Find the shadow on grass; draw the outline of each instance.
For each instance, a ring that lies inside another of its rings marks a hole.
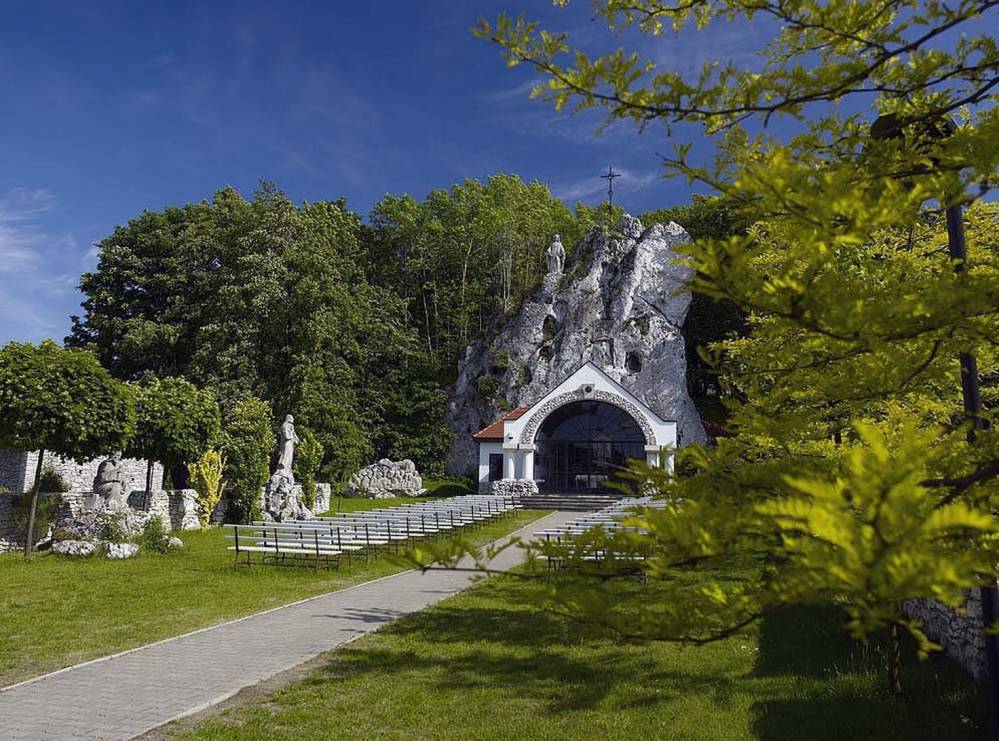
[[[886,648],[882,641],[858,642],[845,635],[845,617],[840,610],[826,606],[783,608],[769,613],[761,622],[758,641],[759,651],[752,675],[765,681],[791,678],[799,682],[805,679],[813,686],[809,692],[803,686],[791,696],[772,697],[754,702],[752,727],[757,738],[774,741],[836,739],[969,739],[984,738],[987,718],[982,689],[971,682],[960,665],[940,655],[920,662],[913,640],[903,641],[902,676],[904,699],[894,700],[887,691]]]

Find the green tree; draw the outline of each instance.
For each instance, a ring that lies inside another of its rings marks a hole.
[[[187,466],[192,484],[198,495],[197,507],[201,527],[205,528],[210,525],[211,517],[221,498],[224,483],[223,476],[225,461],[217,450],[208,449],[197,462],[190,462]]]
[[[231,401],[223,406],[223,420],[221,442],[221,452],[225,461],[224,474],[226,489],[230,496],[230,503],[227,517],[233,522],[245,522],[252,518],[258,505],[259,496],[268,479],[270,456],[276,445],[270,406],[265,402],[254,397],[246,396]]]
[[[303,429],[300,433],[301,444],[296,448],[296,455],[293,463],[294,473],[302,487],[304,504],[311,510],[315,503],[317,481],[316,477],[323,459],[324,448],[314,433],[308,429]]]
[[[126,455],[147,460],[146,492],[153,492],[153,470],[155,462],[159,461],[167,468],[197,462],[217,441],[220,431],[220,417],[219,408],[212,391],[200,390],[183,378],[165,378],[153,380],[136,388],[136,431],[125,451]]]
[[[999,442],[993,405],[970,420],[962,404],[960,354],[978,353],[984,376],[995,378],[999,290],[994,207],[977,207],[968,213],[969,261],[948,260],[942,208],[971,203],[987,192],[999,172],[999,51],[993,33],[997,6],[994,2],[770,3],[701,0],[673,5],[651,0],[603,0],[593,6],[614,30],[630,29],[656,42],[684,29],[709,33],[721,23],[773,20],[779,27],[754,68],[708,62],[695,80],[655,63],[648,50],[592,55],[522,19],[483,23],[478,32],[501,46],[510,65],[530,64],[547,78],[533,93],[558,107],[603,108],[611,121],[691,125],[717,144],[714,158],[708,165],[692,161],[690,145],[681,144],[667,164],[672,171],[714,189],[755,223],[745,233],[698,241],[687,251],[697,292],[732,303],[748,314],[750,335],[715,348],[730,358],[724,382],[733,389],[730,426],[735,435],[713,448],[692,448],[682,456],[696,476],[654,480],[672,499],[666,511],[641,515],[649,536],[633,535],[652,555],[645,568],[669,580],[680,565],[765,553],[777,556],[753,584],[720,580],[693,594],[676,578],[673,596],[626,623],[599,591],[561,598],[560,605],[633,635],[707,641],[740,629],[770,605],[819,598],[838,600],[847,609],[850,632],[863,638],[884,627],[908,629],[929,649],[922,631],[898,610],[901,599],[933,597],[955,606],[967,586],[996,583],[993,507],[999,475]],[[783,138],[766,126],[778,119],[794,134]]]
[[[63,349],[47,339],[38,346],[25,343],[9,343],[0,350],[0,445],[24,451],[38,450],[35,479],[40,482],[47,451],[81,462],[124,448],[135,431],[135,414],[133,394],[125,385],[113,379],[92,354],[84,351]],[[31,554],[39,488],[35,485],[32,489],[24,552],[26,557]]]

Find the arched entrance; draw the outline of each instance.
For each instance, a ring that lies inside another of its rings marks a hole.
[[[536,454],[534,477],[540,489],[547,492],[602,491],[611,476],[627,467],[630,459],[645,460],[646,435],[634,418],[623,409],[613,404],[592,400],[582,400],[566,404],[553,411],[542,423],[535,438]]]

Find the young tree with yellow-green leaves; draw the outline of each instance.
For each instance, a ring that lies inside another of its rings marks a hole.
[[[500,46],[510,66],[530,65],[545,78],[532,94],[561,108],[601,108],[611,121],[632,121],[648,135],[656,124],[693,126],[717,145],[710,163],[695,162],[686,143],[664,162],[668,171],[715,190],[753,224],[743,235],[695,241],[685,257],[696,270],[693,290],[736,305],[748,314],[749,336],[715,344],[710,353],[730,394],[729,438],[679,451],[677,478],[653,471],[636,472],[669,500],[666,509],[639,512],[633,519],[646,533],[594,534],[584,547],[646,553],[641,568],[658,582],[656,603],[615,602],[607,596],[618,561],[596,568],[575,549],[549,545],[530,550],[565,558],[597,579],[556,583],[545,593],[547,606],[633,637],[706,643],[738,632],[774,605],[826,599],[844,606],[851,635],[866,639],[876,631],[908,629],[926,652],[934,647],[899,607],[903,599],[934,598],[957,607],[969,587],[995,585],[999,523],[991,513],[999,490],[999,435],[994,424],[999,353],[999,209],[982,201],[999,174],[999,56],[994,31],[999,25],[999,2],[846,2],[602,0],[591,5],[612,31],[640,35],[640,50],[590,56],[568,37],[507,16],[481,24],[476,33]],[[654,62],[656,44],[667,44],[675,32],[711,34],[719,25],[763,20],[780,25],[751,70],[730,62],[707,63],[694,80]],[[680,577],[684,566],[758,559],[756,578],[693,584]],[[976,361],[984,387],[981,409],[966,409]],[[966,207],[967,260],[959,255],[955,206]],[[415,553],[417,561],[451,560],[455,552]]]

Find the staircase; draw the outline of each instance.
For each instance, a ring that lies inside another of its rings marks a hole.
[[[520,497],[519,501],[524,509],[574,511],[595,511],[615,503],[620,499],[621,495],[606,493],[560,492],[542,492],[538,494]]]

